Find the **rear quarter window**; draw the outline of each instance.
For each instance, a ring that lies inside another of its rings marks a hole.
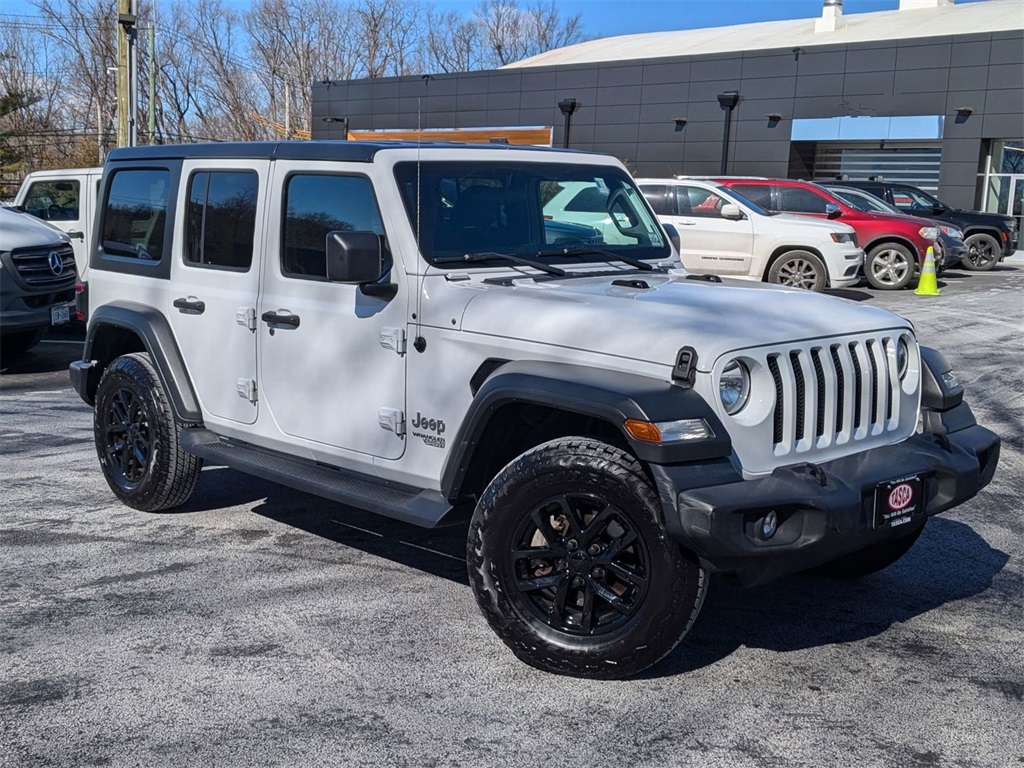
[[[767,185],[743,184],[737,184],[729,187],[766,210],[774,210],[771,199],[771,187]]]
[[[171,191],[171,172],[166,169],[125,169],[113,173],[108,186],[107,199],[102,221],[101,238],[103,249],[108,255],[132,258],[149,262],[158,262],[162,259],[168,207]]]

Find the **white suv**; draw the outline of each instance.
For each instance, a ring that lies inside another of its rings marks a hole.
[[[532,148],[303,141],[297,142],[136,147],[109,154],[90,257],[89,323],[83,358],[70,368],[73,386],[94,409],[94,437],[100,466],[113,493],[131,507],[155,512],[186,503],[206,460],[428,528],[468,520],[468,576],[485,619],[519,658],[549,672],[595,677],[630,676],[668,654],[695,620],[714,570],[749,586],[822,564],[849,578],[878,570],[904,555],[932,516],[966,500],[992,479],[1000,438],[976,423],[943,356],[919,345],[909,322],[884,310],[822,295],[688,273],[623,164],[608,156]],[[563,189],[583,185],[604,199],[614,242],[595,243],[591,225],[550,218],[544,206]]]
[[[693,179],[663,179],[643,178],[636,181],[662,222],[677,228],[681,260],[688,271],[747,278],[818,291],[850,286],[860,281],[864,255],[850,226],[833,221],[815,221],[802,216],[770,213],[751,201],[713,182]]]

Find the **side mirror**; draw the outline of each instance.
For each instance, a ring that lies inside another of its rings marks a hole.
[[[383,248],[382,237],[375,233],[366,231],[358,232],[335,230],[328,233],[326,237],[326,274],[330,282],[353,284],[375,283],[383,276]]]
[[[933,214],[939,215],[944,213],[948,210],[944,205],[940,204],[935,204],[932,208]]]
[[[826,203],[825,208],[825,212],[828,219],[834,219],[839,218],[842,214],[842,210],[838,204],[834,203]]]
[[[675,248],[677,252],[681,252],[681,241],[678,229],[672,224],[664,223],[663,227],[667,234],[670,241]]]
[[[745,215],[739,205],[731,203],[729,203],[722,206],[720,210],[721,217],[730,220],[741,220],[745,218]]]

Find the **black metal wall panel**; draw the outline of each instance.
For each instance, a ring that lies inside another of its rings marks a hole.
[[[734,112],[730,172],[757,175],[787,175],[792,147],[790,140],[793,119],[850,116],[946,115],[939,194],[955,205],[973,205],[979,161],[986,140],[1024,135],[1024,32],[995,33],[679,57],[659,59],[326,83],[313,85],[313,138],[342,138],[343,124],[326,118],[346,118],[351,129],[437,127],[451,128],[552,125],[554,145],[562,145],[565,121],[556,104],[564,98],[575,98],[579,106],[572,118],[571,147],[617,154],[638,174],[655,176],[669,173],[718,174],[724,113],[715,98],[725,90],[739,90],[742,99]],[[972,107],[972,115],[957,119],[955,107]],[[782,119],[769,125],[769,113],[782,114]]]

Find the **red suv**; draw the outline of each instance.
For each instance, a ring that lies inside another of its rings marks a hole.
[[[770,211],[811,215],[823,218],[837,218],[855,229],[859,241],[865,252],[864,269],[865,277],[874,289],[895,290],[908,286],[924,261],[927,248],[940,236],[934,221],[910,216],[863,212],[851,207],[822,187],[812,183],[790,180],[725,177],[716,180],[722,185],[742,195]]]

